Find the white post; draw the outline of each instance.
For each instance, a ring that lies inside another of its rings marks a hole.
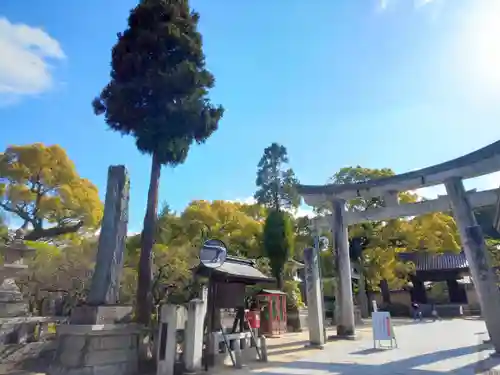
[[[159,335],[158,334],[159,342],[157,346],[158,350],[157,361],[157,375],[173,375],[176,357],[177,347],[176,331],[183,322],[181,309],[185,309],[181,306],[175,305],[163,305],[161,308],[160,318]]]
[[[268,362],[268,357],[267,348],[266,337],[263,335],[258,338],[259,344],[259,348],[261,352],[261,361],[264,362]]]
[[[191,373],[195,373],[201,370],[202,366],[203,337],[205,313],[206,309],[205,307],[206,301],[199,299],[190,300],[188,307],[186,331],[185,336],[184,359],[186,372]]]
[[[352,287],[351,264],[349,254],[348,229],[347,225],[345,224],[346,204],[344,200],[336,199],[332,201],[333,209],[333,231],[334,247],[337,260],[339,275],[338,275],[340,287],[339,294],[340,300],[336,301],[336,304],[339,304],[340,315],[337,321],[337,336],[349,338],[355,335],[355,328],[354,305],[352,291]]]
[[[201,299],[203,302],[203,316],[205,317],[207,313],[208,303],[208,287],[205,285],[202,286],[201,295]]]
[[[306,276],[306,280],[308,315],[309,340],[311,346],[322,347],[325,342],[323,315],[322,306],[322,293],[320,285],[318,251],[316,248],[306,248],[304,251],[304,256]]]
[[[234,360],[234,367],[237,369],[242,369],[243,367],[243,362],[241,348],[241,340],[238,339],[233,341],[234,349],[233,348]]]
[[[500,321],[498,318],[500,315],[500,293],[497,284],[497,277],[491,265],[488,252],[481,229],[476,220],[462,182],[461,178],[454,178],[444,182],[461,237],[463,246],[480,304],[482,313],[485,319],[485,323],[496,352],[500,353]]]

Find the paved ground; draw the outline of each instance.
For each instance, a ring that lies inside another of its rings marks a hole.
[[[300,359],[292,360],[282,360],[274,356],[266,368],[249,368],[234,373],[248,373],[262,375],[349,375],[359,374],[380,375],[384,374],[427,375],[450,373],[461,375],[470,374],[500,374],[500,359],[493,359],[489,357],[492,350],[481,342],[487,337],[483,320],[452,320],[450,321],[428,322],[396,325],[395,331],[398,342],[398,349],[374,350],[370,334],[364,334],[360,340],[349,342],[337,342],[329,343],[323,351],[308,351]],[[496,366],[498,372],[494,371]]]
[[[450,373],[461,375],[476,374],[500,374],[500,359],[490,359],[491,348],[481,343],[486,337],[484,321],[472,319],[468,320],[457,319],[448,321],[415,323],[395,320],[395,332],[398,342],[398,349],[374,350],[371,338],[371,330],[369,325],[359,330],[360,339],[356,341],[340,341],[328,343],[324,350],[305,350],[304,346],[308,337],[307,333],[285,335],[280,338],[268,340],[269,363],[263,364],[253,363],[243,370],[226,368],[216,374],[247,375],[251,374],[260,375],[352,375],[356,374],[381,375],[403,374],[408,375],[432,375]],[[15,372],[8,375],[35,375],[28,372]],[[0,369],[0,374],[5,374]]]

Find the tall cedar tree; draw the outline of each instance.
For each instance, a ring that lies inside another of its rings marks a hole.
[[[285,264],[293,254],[294,246],[294,239],[293,224],[289,213],[280,211],[271,210],[264,224],[263,236],[264,248],[269,259],[273,276],[276,278],[278,290],[283,290],[283,273]]]
[[[256,183],[258,189],[254,196],[257,202],[265,206],[269,209],[265,223],[263,236],[264,240],[264,250],[269,259],[273,275],[276,277],[278,289],[282,289],[283,285],[283,271],[285,263],[293,253],[293,248],[294,238],[293,227],[289,215],[285,210],[297,208],[300,203],[300,198],[295,188],[298,182],[292,169],[284,167],[289,161],[286,148],[274,142],[264,150],[264,154],[259,162]]]
[[[127,30],[118,34],[118,41],[112,51],[112,61],[111,80],[93,102],[94,111],[98,115],[104,114],[106,122],[111,129],[122,134],[132,135],[140,152],[152,155],[152,163],[147,205],[141,242],[137,296],[137,321],[149,325],[152,309],[152,253],[157,215],[159,180],[162,165],[176,166],[184,162],[193,143],[203,143],[216,131],[223,114],[223,107],[210,104],[207,91],[214,86],[214,77],[205,67],[205,58],[202,48],[202,36],[197,30],[199,14],[190,10],[189,0],[142,0],[130,13]]]
[[[300,198],[295,188],[298,182],[292,169],[291,168],[285,169],[284,166],[289,163],[287,151],[285,147],[276,143],[273,143],[265,149],[262,157],[259,162],[256,183],[258,189],[254,196],[257,202],[273,210],[290,209],[299,207],[300,202]]]

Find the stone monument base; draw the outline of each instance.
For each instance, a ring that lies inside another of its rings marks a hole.
[[[138,346],[141,329],[136,324],[74,325],[70,324],[57,326],[57,350],[53,361],[47,373],[49,375],[135,375],[138,370]]]
[[[104,305],[100,306],[82,305],[74,308],[71,313],[70,320],[70,324],[81,325],[92,325],[115,324],[130,323],[132,320],[133,307],[125,305]]]
[[[0,318],[5,318],[25,316],[28,314],[28,304],[24,301],[0,301]]]
[[[18,287],[13,279],[6,278],[0,285],[0,318],[13,317],[26,316],[28,313],[28,304],[24,301],[23,296]]]

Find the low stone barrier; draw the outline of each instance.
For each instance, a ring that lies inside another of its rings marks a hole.
[[[50,326],[62,324],[66,322],[67,318],[63,317],[16,317],[14,318],[0,318],[0,345],[21,344],[47,339],[55,335],[49,330]]]
[[[260,349],[260,342],[254,342],[251,332],[231,333],[226,333],[224,336],[221,332],[212,333],[212,337],[210,351],[214,359],[214,366],[233,365],[231,358],[226,346],[225,341],[226,340],[232,352],[237,368],[242,363],[254,362],[255,361],[260,360],[256,350]]]

